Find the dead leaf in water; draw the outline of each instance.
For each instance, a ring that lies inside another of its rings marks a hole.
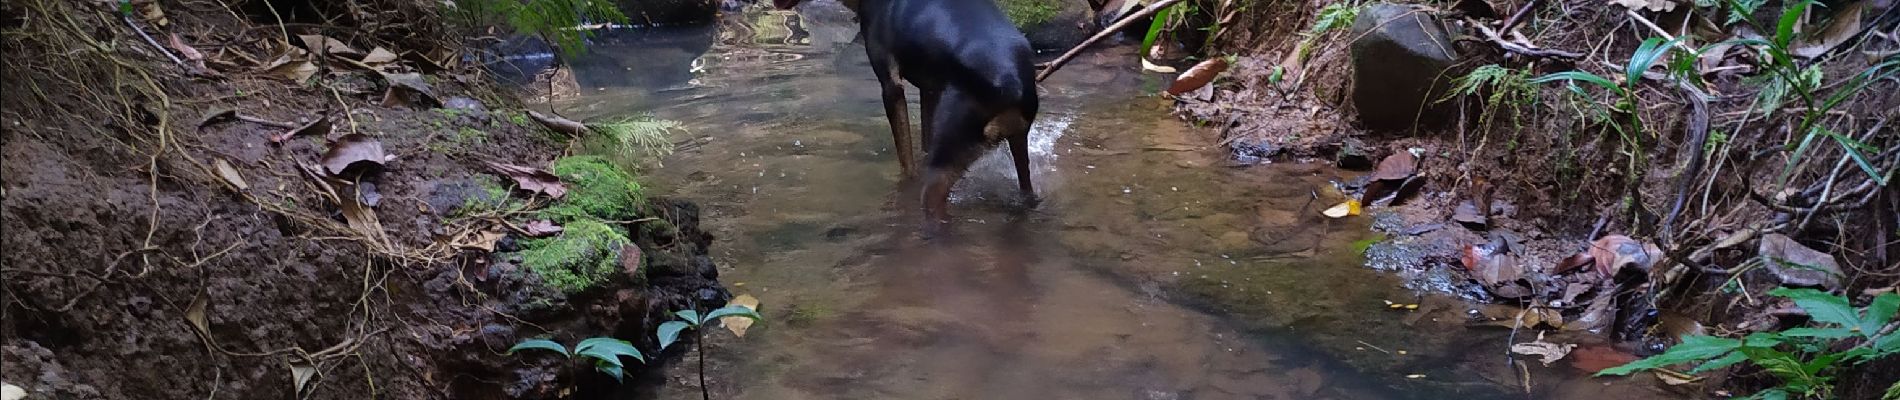
[[[358,175],[380,169],[387,158],[380,141],[367,135],[361,134],[348,134],[335,141],[321,159],[322,166],[326,172],[333,176],[345,176],[345,172],[353,172],[349,175]]]
[[[527,222],[523,227],[524,233],[529,237],[544,237],[556,235],[564,231],[563,227],[555,224],[549,220],[544,219]]]
[[[541,169],[493,162],[486,162],[487,166],[492,170],[509,178],[514,181],[519,189],[536,193],[544,193],[555,199],[562,198],[567,189],[558,176]]]
[[[1224,58],[1217,57],[1200,62],[1179,76],[1175,80],[1166,91],[1167,94],[1177,96],[1187,92],[1197,90],[1208,84],[1220,74],[1227,70],[1228,64]]]
[[[296,128],[291,129],[271,137],[270,141],[274,143],[281,143],[295,137],[309,134],[322,135],[328,135],[331,130],[331,124],[328,118],[328,113],[325,112],[312,121]]]
[[[1570,365],[1574,368],[1592,374],[1610,368],[1626,364],[1635,361],[1640,358],[1617,349],[1609,345],[1586,345],[1573,349],[1570,353]]]
[[[1518,354],[1530,356],[1537,356],[1543,365],[1548,366],[1552,363],[1562,359],[1572,351],[1576,344],[1558,344],[1543,341],[1543,335],[1541,331],[1536,341],[1524,343],[1518,343],[1511,346],[1511,352]]]
[[[547,127],[558,132],[570,135],[577,136],[586,133],[588,128],[582,123],[558,116],[551,116],[530,110],[526,113],[533,119]]]
[[[739,316],[726,316],[720,318],[721,324],[737,336],[743,338],[747,330],[754,322],[751,318]],[[758,311],[759,301],[754,297],[748,294],[742,294],[730,301],[728,305],[735,306],[741,306],[751,310],[756,313]]]
[[[220,158],[214,161],[214,166],[221,178],[240,191],[247,190],[249,187],[248,183],[244,180],[239,172],[225,160]]]
[[[1324,216],[1332,218],[1343,218],[1349,216],[1360,215],[1362,211],[1360,203],[1356,200],[1348,200],[1331,207],[1321,212]]]
[[[1504,298],[1519,298],[1531,293],[1519,280],[1524,274],[1523,267],[1516,256],[1487,246],[1477,246],[1467,245],[1463,252],[1462,262],[1475,280],[1492,293]]]

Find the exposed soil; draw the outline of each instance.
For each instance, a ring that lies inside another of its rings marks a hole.
[[[378,17],[339,20],[350,29],[304,23],[259,25],[253,9],[223,10],[208,3],[159,1],[154,6],[169,11],[165,25],[142,13],[135,23],[162,42],[173,35],[202,52],[216,76],[192,73],[152,48],[107,4],[21,1],[6,1],[6,78],[3,149],[4,306],[1,378],[39,398],[497,398],[594,397],[620,387],[582,362],[502,353],[519,340],[554,333],[563,344],[594,336],[632,338],[641,349],[653,349],[651,329],[677,309],[721,305],[728,297],[706,252],[712,237],[698,228],[699,209],[688,201],[651,197],[627,228],[640,249],[638,267],[582,291],[562,294],[521,267],[516,243],[524,233],[503,227],[515,216],[466,217],[454,212],[488,185],[506,185],[484,162],[545,167],[570,139],[529,122],[510,93],[451,56],[465,51],[451,35],[397,20],[436,21],[435,11],[397,4]],[[383,101],[389,85],[365,69],[326,64],[307,85],[264,71],[264,64],[289,48],[279,44],[284,35],[327,34],[356,49],[388,48],[404,57],[384,71],[420,71],[439,103],[391,104]],[[390,158],[356,185],[378,224],[362,230],[323,189],[343,181],[316,179],[300,166],[317,164],[336,138],[357,133],[377,140]],[[326,116],[331,129],[272,143],[285,128],[227,118],[200,124],[218,111],[295,126]],[[646,368],[630,364],[629,375],[651,380]],[[472,239],[484,232],[506,232],[492,241]],[[639,229],[662,221],[672,229]]]

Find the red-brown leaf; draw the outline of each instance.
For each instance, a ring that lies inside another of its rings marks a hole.
[[[1201,62],[1180,75],[1167,90],[1167,94],[1177,96],[1181,94],[1199,89],[1209,83],[1228,68],[1228,63],[1222,58],[1213,58]]]
[[[1408,151],[1399,151],[1385,158],[1380,162],[1371,178],[1374,181],[1390,180],[1397,181],[1404,180],[1416,174],[1418,169],[1418,159]]]

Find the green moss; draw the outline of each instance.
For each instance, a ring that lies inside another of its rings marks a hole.
[[[523,240],[521,253],[523,266],[539,276],[546,285],[569,294],[580,292],[598,285],[613,275],[618,269],[618,251],[621,246],[634,245],[620,229],[594,219],[579,219],[566,222],[563,233],[555,238]]]
[[[480,179],[478,183],[479,194],[467,196],[460,205],[450,212],[452,217],[465,217],[490,213],[515,208],[521,204],[511,196],[508,188],[491,179]]]
[[[561,222],[590,217],[603,220],[635,220],[643,200],[639,184],[629,175],[604,158],[597,156],[572,156],[555,160],[551,171],[566,184],[568,191],[560,201],[544,210],[544,215]]]
[[[1061,5],[1055,0],[997,0],[999,5],[1003,10],[1008,18],[1019,28],[1024,28],[1050,22],[1061,10]]]

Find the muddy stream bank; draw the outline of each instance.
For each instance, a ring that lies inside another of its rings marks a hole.
[[[1042,85],[1044,110],[1031,133],[1033,168],[1043,204],[1020,212],[1006,153],[993,153],[975,167],[953,196],[957,235],[936,242],[916,239],[915,191],[900,181],[875,83],[847,10],[822,2],[799,12],[735,12],[715,26],[608,32],[573,68],[574,95],[553,104],[568,116],[591,119],[648,114],[686,124],[677,152],[642,174],[653,186],[701,203],[722,273],[734,293],[760,297],[767,320],[742,339],[714,339],[715,394],[726,399],[929,398],[1342,399],[1676,397],[1642,385],[1588,379],[1563,361],[1519,371],[1506,360],[1509,343],[1533,340],[1530,332],[1474,322],[1482,306],[1454,298],[1421,295],[1398,279],[1365,266],[1363,250],[1375,237],[1368,218],[1326,219],[1318,211],[1340,199],[1326,188],[1359,174],[1319,164],[1281,163],[1239,166],[1209,133],[1171,118],[1168,103],[1155,97],[1165,78],[1141,73],[1131,46],[1099,49],[1072,63]],[[661,389],[661,398],[698,398],[683,369]]]

